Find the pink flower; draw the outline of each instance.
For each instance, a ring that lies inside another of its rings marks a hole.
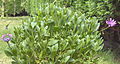
[[[12,37],[12,35],[10,34],[4,35],[6,34],[2,35],[1,40],[2,40],[8,43],[11,39]]]
[[[117,23],[113,18],[113,21],[111,17],[109,21],[106,21],[106,23],[110,26],[108,27],[112,27],[116,25]]]

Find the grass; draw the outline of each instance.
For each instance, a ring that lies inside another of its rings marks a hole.
[[[4,34],[11,33],[9,34],[13,34],[14,28],[15,27],[19,26],[22,22],[21,23],[22,19],[25,19],[29,17],[7,17],[9,18],[0,19],[0,37]],[[102,51],[97,54],[100,55],[99,59],[98,62],[99,60],[98,64],[120,64],[120,62],[118,62],[115,58],[114,54],[110,51]],[[5,48],[7,47],[7,43],[1,40],[0,41],[0,64],[10,64],[11,60],[11,59],[6,56],[4,52]],[[6,28],[5,30],[6,25],[10,22],[10,24],[7,31]]]
[[[118,59],[115,58],[115,54],[109,50],[107,51],[102,51],[98,53],[100,56],[98,64],[120,64],[120,60],[119,62]]]

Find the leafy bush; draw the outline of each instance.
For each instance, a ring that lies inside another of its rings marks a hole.
[[[21,27],[15,28],[14,35],[13,39],[11,40],[10,47],[5,50],[6,55],[12,58],[13,60],[12,64],[37,64],[41,63],[46,64],[80,64],[85,63],[89,64],[92,63],[96,63],[97,59],[93,57],[96,52],[101,50],[103,46],[102,42],[102,38],[100,37],[100,33],[97,31],[99,27],[100,24],[99,24],[97,19],[95,18],[88,18],[88,19],[82,14],[78,14],[77,12],[73,12],[67,8],[63,7],[65,8],[58,7],[52,4],[47,4],[46,3],[45,8],[41,6],[38,12],[38,16],[31,18],[28,20],[23,21],[23,22]]]

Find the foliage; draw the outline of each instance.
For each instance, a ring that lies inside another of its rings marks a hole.
[[[21,3],[22,7],[24,7],[28,14],[29,13],[31,15],[36,14],[37,10],[38,10],[39,6],[41,0],[24,0],[22,4]]]
[[[15,15],[20,13],[24,8],[21,6],[22,0],[6,0],[5,3],[4,7],[5,5],[5,13],[6,15],[10,14]]]
[[[5,13],[6,15],[10,14],[8,15],[12,14],[10,15],[15,15],[20,13],[25,9],[26,12],[33,16],[34,14],[38,14],[36,13],[39,8],[39,4],[45,4],[45,3],[50,1],[50,0],[6,0],[5,3]],[[51,1],[52,2],[52,0]]]
[[[112,1],[110,0],[59,0],[61,1],[57,3],[63,4],[66,6],[64,7],[69,7],[73,9],[75,11],[81,12],[86,14],[87,17],[97,17],[98,19],[101,23],[102,25],[106,19],[107,18],[111,17],[113,13],[114,8],[112,8]]]
[[[24,0],[23,4],[22,2],[22,7],[24,7],[27,12],[32,16],[37,15],[37,12],[40,7],[39,5],[41,5],[39,4],[43,5],[44,8],[44,4],[49,3],[49,4],[53,2],[55,0]]]
[[[112,0],[112,7],[116,10],[112,11],[114,12],[114,18],[115,18],[120,21],[119,17],[120,15],[120,11],[119,13],[120,9],[120,0]]]
[[[5,3],[5,12],[6,16],[8,14],[14,14],[12,15],[18,14],[24,10],[25,8],[25,11],[28,11],[26,12],[33,16],[34,14],[38,14],[36,13],[39,8],[39,4],[52,3],[55,1],[56,1],[56,5],[58,5],[62,7],[63,7],[63,6],[72,8],[73,10],[81,12],[86,14],[87,17],[94,17],[94,16],[98,18],[99,22],[100,20],[102,24],[104,20],[105,22],[106,18],[113,16],[112,17],[117,14],[119,14],[119,12],[117,12],[113,14],[113,10],[117,9],[119,6],[119,0],[6,0]],[[116,4],[115,4],[111,2],[116,2]]]
[[[38,12],[38,16],[31,18],[28,20],[23,21],[22,26],[15,29],[13,38],[10,44],[10,47],[5,50],[6,55],[7,55],[13,59],[13,64],[36,64],[40,63],[53,64],[74,64],[85,63],[89,64],[92,63],[96,63],[97,59],[95,58],[93,58],[96,52],[101,50],[103,46],[102,43],[102,38],[100,37],[100,33],[97,31],[99,27],[100,24],[98,22],[96,18],[91,18],[87,19],[83,14],[78,14],[77,12],[73,12],[67,8],[63,7],[65,8],[58,7],[52,4],[47,4],[46,3],[45,8],[41,6]]]

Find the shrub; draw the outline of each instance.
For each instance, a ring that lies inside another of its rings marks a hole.
[[[100,33],[97,31],[99,27],[100,24],[99,24],[97,19],[95,18],[85,18],[84,14],[78,14],[77,12],[73,12],[67,8],[63,7],[65,8],[58,7],[52,4],[48,5],[47,3],[45,6],[45,8],[41,6],[38,12],[38,16],[33,17],[28,20],[23,21],[22,26],[15,28],[13,39],[11,40],[10,47],[5,50],[6,55],[13,59],[13,64],[37,64],[41,63],[46,64],[80,64],[85,63],[89,64],[92,63],[96,63],[97,59],[93,57],[96,52],[101,50],[103,46],[102,42],[102,38],[100,37]]]

